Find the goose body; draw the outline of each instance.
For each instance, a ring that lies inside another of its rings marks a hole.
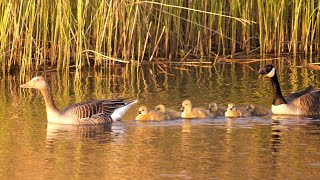
[[[287,102],[290,102],[297,98],[301,97],[301,96],[311,92],[315,90],[316,89],[312,86],[310,84],[306,89],[296,92],[290,94],[285,97],[285,98]]]
[[[172,109],[167,108],[162,104],[160,104],[156,106],[155,109],[155,110],[165,114],[168,116],[168,119],[176,119],[181,117],[181,112],[176,111]]]
[[[228,110],[224,107],[218,106],[215,102],[211,102],[209,105],[209,108],[208,109],[210,113],[214,116],[224,116],[226,111]]]
[[[275,67],[273,65],[269,64],[270,65],[263,66],[265,67],[258,72],[259,74],[263,74],[270,78],[271,80],[272,85],[273,89],[273,98],[272,107],[271,109],[273,114],[277,114],[298,115],[320,115],[320,91],[314,91],[310,88],[304,91],[301,91],[295,94],[294,98],[290,99],[290,101],[285,99],[282,94]]]
[[[170,119],[167,117],[169,116],[164,113],[162,113],[158,111],[153,110],[149,110],[146,106],[141,106],[140,108],[139,106],[139,111],[137,116],[136,116],[135,120],[145,121],[149,120],[153,120],[158,121]]]
[[[183,110],[183,112],[181,114],[181,118],[186,118],[191,119],[195,118],[204,119],[212,117],[212,115],[210,115],[209,111],[206,110],[201,108],[192,108],[192,106],[190,100],[186,100],[182,102],[182,106],[181,110]]]
[[[68,107],[61,111],[57,108],[53,100],[51,89],[45,78],[41,76],[37,76],[32,79],[28,82],[22,85],[21,84],[21,88],[33,88],[39,90],[43,96],[45,101],[47,116],[47,121],[51,123],[68,124],[78,125],[97,124],[107,124],[112,123],[112,121],[120,120],[126,112],[133,104],[137,103],[137,99],[129,102],[124,102],[123,99],[105,100],[91,100],[84,102],[74,104]]]

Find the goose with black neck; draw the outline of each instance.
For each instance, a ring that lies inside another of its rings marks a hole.
[[[272,112],[274,114],[300,115],[320,115],[320,91],[315,91],[307,92],[304,94],[294,99],[289,102],[284,98],[281,91],[280,84],[278,80],[276,66],[275,68],[272,64],[268,64],[263,67],[258,73],[258,74],[262,74],[271,79],[271,81],[273,89],[273,93]]]

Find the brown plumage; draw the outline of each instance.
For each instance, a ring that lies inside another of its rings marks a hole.
[[[313,88],[308,87],[306,90],[298,92],[293,96],[297,97],[293,99],[289,101],[288,101],[284,98],[281,91],[280,84],[278,80],[276,68],[271,64],[269,64],[265,66],[257,73],[262,74],[263,74],[271,79],[271,81],[273,89],[273,94],[272,113],[276,114],[299,115],[320,115],[320,91],[312,91]]]

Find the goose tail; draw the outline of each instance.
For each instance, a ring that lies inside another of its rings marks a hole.
[[[124,115],[127,111],[129,109],[136,103],[139,101],[137,100],[131,100],[133,101],[126,102],[125,105],[118,108],[114,110],[114,111],[111,115],[111,117],[113,121],[117,121],[121,120]]]

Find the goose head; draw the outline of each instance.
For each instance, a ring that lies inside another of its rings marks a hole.
[[[192,106],[191,105],[191,101],[189,100],[185,100],[182,102],[182,106],[180,110],[187,111],[191,110]]]
[[[30,81],[20,86],[22,88],[32,88],[36,89],[41,90],[48,88],[48,84],[45,78],[41,76],[37,76],[37,77],[32,78]]]
[[[209,105],[208,110],[212,112],[215,111],[219,110],[218,109],[218,107],[216,103],[215,102],[211,102]]]
[[[227,110],[230,111],[237,111],[237,109],[234,103],[229,103],[228,106]]]
[[[138,115],[142,114],[140,115],[144,115],[148,114],[148,108],[147,107],[143,105],[144,106],[140,106],[138,111]]]
[[[275,76],[276,74],[276,68],[271,64],[267,64],[269,65],[265,65],[258,73],[259,74],[265,74],[266,76],[271,78]]]
[[[165,106],[162,104],[160,104],[156,106],[155,109],[157,111],[162,112],[160,113],[165,113]]]

